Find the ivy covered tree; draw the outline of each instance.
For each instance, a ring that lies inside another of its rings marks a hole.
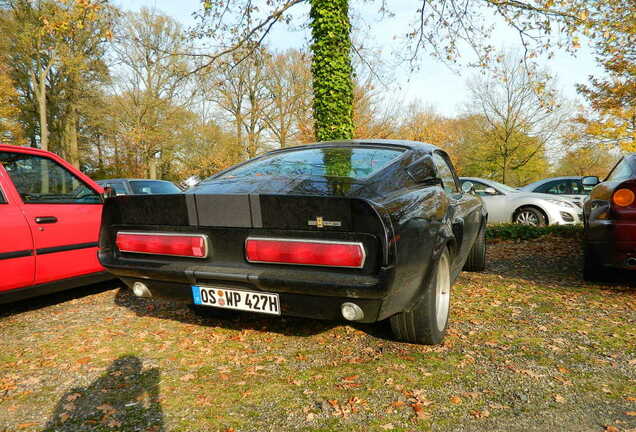
[[[348,14],[348,0],[312,0],[310,15],[313,42],[311,48],[313,53],[312,62],[313,86],[314,95],[313,108],[315,123],[315,133],[317,141],[323,141],[352,138],[354,129],[353,120],[353,94],[352,67],[350,57],[351,44],[350,37],[351,26]]]

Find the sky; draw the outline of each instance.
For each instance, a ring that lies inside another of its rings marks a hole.
[[[432,107],[439,113],[446,116],[453,116],[461,114],[468,100],[466,81],[468,77],[476,73],[474,69],[466,67],[453,70],[430,56],[423,56],[420,70],[411,72],[407,64],[397,64],[395,54],[399,50],[402,43],[401,38],[416,15],[416,3],[411,0],[391,0],[389,4],[395,14],[394,18],[379,20],[377,4],[360,1],[352,2],[352,11],[356,16],[354,21],[360,28],[366,44],[379,49],[384,62],[391,70],[387,85],[381,88],[387,100],[397,101],[406,104],[412,101],[419,101],[422,105]],[[576,101],[580,101],[575,88],[576,84],[586,83],[589,75],[601,73],[587,44],[583,44],[576,57],[566,53],[558,53],[553,59],[541,59],[541,63],[550,70],[557,79],[559,89],[566,98]],[[121,0],[118,5],[124,9],[137,10],[142,7],[153,8],[173,17],[187,27],[193,24],[192,13],[200,7],[200,0]],[[266,42],[273,50],[282,50],[307,46],[309,36],[306,30],[293,30],[284,25],[278,25],[268,37]],[[513,51],[521,49],[515,31],[507,29],[498,29],[493,43],[499,48]],[[303,24],[308,12],[308,5],[302,4],[295,7],[294,23]]]

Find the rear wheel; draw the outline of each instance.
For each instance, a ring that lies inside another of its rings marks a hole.
[[[447,327],[450,308],[450,291],[451,287],[450,270],[450,254],[446,248],[438,260],[435,272],[423,296],[418,303],[412,310],[399,313],[390,318],[392,330],[397,339],[408,342],[432,345],[441,343]]]
[[[534,207],[522,207],[516,211],[514,215],[513,222],[519,224],[533,226],[547,226],[547,219],[541,210]]]
[[[468,258],[464,266],[463,270],[468,271],[484,271],[486,263],[486,249],[485,226],[480,229],[480,231],[468,256]]]

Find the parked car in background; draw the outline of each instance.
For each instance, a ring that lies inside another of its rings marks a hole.
[[[179,195],[118,197],[106,199],[100,242],[100,262],[114,274],[120,276],[137,296],[166,297],[191,303],[203,308],[222,308],[269,314],[369,322],[389,319],[396,337],[410,342],[433,344],[441,342],[447,327],[452,284],[462,269],[483,270],[485,263],[485,225],[487,216],[480,199],[467,190],[462,190],[447,153],[431,145],[407,141],[379,140],[356,140],[308,145],[270,152],[220,173]]]
[[[37,149],[0,144],[0,304],[112,278],[97,261],[98,236],[102,209],[102,188],[90,179],[55,154]]]
[[[543,193],[553,195],[559,195],[568,198],[580,207],[581,207],[593,188],[589,186],[585,186],[582,182],[583,177],[579,176],[569,176],[565,177],[556,177],[543,179],[529,184],[518,189],[529,192]]]
[[[462,185],[468,182],[472,183],[475,193],[481,196],[487,209],[489,223],[516,223],[535,226],[574,224],[581,222],[581,209],[569,200],[558,196],[528,192],[490,180],[472,177],[461,177]]]
[[[112,188],[116,195],[137,195],[160,194],[169,194],[180,193],[183,191],[172,182],[163,180],[141,179],[129,179],[119,178],[117,179],[110,179],[98,180],[96,183],[103,187],[108,187]]]
[[[623,269],[636,270],[636,154],[632,153],[622,158],[615,166],[604,181],[599,183],[598,177],[585,177],[582,181],[584,185],[593,187],[590,195],[584,206],[584,279],[592,281],[602,281],[610,278],[612,269]]]

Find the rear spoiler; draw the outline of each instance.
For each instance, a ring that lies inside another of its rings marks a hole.
[[[195,229],[208,227],[312,231],[329,231],[362,232],[376,235],[383,245],[385,260],[388,263],[388,246],[393,235],[393,231],[390,219],[379,207],[364,199],[339,197],[247,194],[175,194],[171,195],[122,196],[105,199],[102,218],[102,234],[113,226],[121,227],[130,226],[191,227]],[[100,244],[112,236],[100,236]]]

